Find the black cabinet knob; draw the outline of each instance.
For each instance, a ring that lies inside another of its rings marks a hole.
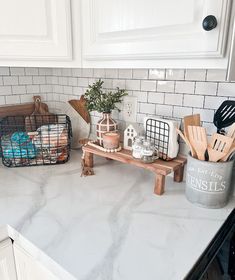
[[[210,31],[214,29],[215,27],[216,29],[217,24],[217,20],[215,16],[211,15],[209,15],[205,17],[202,23],[203,29],[206,31]]]

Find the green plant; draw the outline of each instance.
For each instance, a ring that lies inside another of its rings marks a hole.
[[[122,102],[123,97],[127,95],[127,92],[123,89],[119,89],[118,86],[115,92],[110,91],[106,92],[103,91],[102,87],[104,82],[100,79],[95,83],[92,84],[94,85],[89,85],[89,88],[85,93],[84,97],[86,101],[86,104],[88,111],[95,111],[107,113],[111,113],[112,110],[116,109],[120,111],[116,104]]]

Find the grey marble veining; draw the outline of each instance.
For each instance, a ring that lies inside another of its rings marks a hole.
[[[172,178],[167,178],[166,193],[160,197],[153,194],[154,176],[150,172],[123,164],[96,158],[95,176],[85,177],[80,177],[80,152],[73,152],[71,159],[67,164],[61,165],[10,169],[0,165],[0,225],[10,224],[12,235],[16,238],[19,231],[19,239],[25,238],[47,255],[48,259],[39,254],[42,261],[55,269],[57,268],[49,262],[53,260],[78,280],[128,280],[183,279],[216,233],[234,206],[235,199],[231,198],[229,203],[224,209],[212,210],[199,208],[189,203],[184,196],[184,184],[173,183]],[[65,273],[61,275],[61,279],[73,279]]]

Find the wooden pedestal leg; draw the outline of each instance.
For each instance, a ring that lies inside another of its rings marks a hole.
[[[156,174],[155,183],[154,193],[158,195],[162,195],[164,193],[165,183],[165,176],[160,174]]]
[[[174,181],[177,182],[182,182],[183,180],[184,170],[184,166],[179,167],[177,170],[174,171]]]
[[[93,168],[93,154],[88,152],[85,152],[84,159],[84,163],[85,167]]]

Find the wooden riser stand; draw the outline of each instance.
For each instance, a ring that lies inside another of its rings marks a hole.
[[[110,153],[104,152],[88,144],[83,147],[84,157],[84,163],[85,167],[93,168],[94,164],[93,155],[97,155],[105,158],[114,160],[133,165],[152,171],[156,176],[154,189],[154,193],[161,196],[164,192],[165,186],[165,177],[170,173],[174,172],[174,182],[182,182],[184,173],[184,166],[186,162],[186,157],[179,156],[171,161],[164,161],[159,159],[154,162],[150,164],[146,164],[137,159],[133,158],[130,151],[123,149],[119,152],[114,153]]]

